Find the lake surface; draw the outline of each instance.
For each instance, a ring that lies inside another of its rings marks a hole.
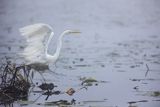
[[[71,96],[66,94],[54,95],[50,96],[46,102],[46,96],[35,92],[41,90],[37,87],[34,87],[28,98],[27,104],[21,101],[17,101],[12,105],[15,107],[49,107],[54,105],[48,105],[45,103],[61,100],[71,101],[72,99],[76,99],[76,104],[68,106],[77,107],[159,107],[160,105],[160,48],[160,2],[156,0],[136,0],[132,1],[128,0],[82,0],[45,0],[47,1],[31,0],[1,0],[0,7],[0,51],[1,65],[5,60],[5,56],[18,64],[24,63],[24,59],[20,57],[16,54],[22,51],[26,45],[25,39],[19,35],[18,29],[23,26],[35,23],[46,23],[52,25],[54,30],[55,35],[49,47],[49,53],[54,53],[56,46],[56,41],[61,32],[67,29],[79,29],[82,33],[78,35],[68,35],[63,38],[63,47],[61,51],[60,57],[56,64],[56,70],[54,70],[55,74],[47,72],[43,74],[48,83],[53,83],[58,86],[55,90],[65,91],[71,87],[77,91]],[[82,78],[93,78],[99,82],[91,85],[93,86],[87,86],[87,89],[81,89]],[[39,73],[35,73],[34,76],[33,82],[38,85],[43,81]]]

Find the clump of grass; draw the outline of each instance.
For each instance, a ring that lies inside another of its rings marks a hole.
[[[1,64],[0,71],[0,104],[10,104],[20,99],[27,99],[28,95],[28,93],[30,86],[30,79],[29,77],[30,69],[28,69],[25,65],[21,65],[17,66],[17,65],[10,62],[11,61],[6,61],[6,63],[2,65]]]

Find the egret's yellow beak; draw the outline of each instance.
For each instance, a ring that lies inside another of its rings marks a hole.
[[[82,33],[78,30],[71,30],[70,33]]]

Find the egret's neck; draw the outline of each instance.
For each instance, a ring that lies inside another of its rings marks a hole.
[[[62,40],[64,36],[67,32],[65,30],[59,37],[57,42],[57,46],[56,51],[54,55],[55,58],[58,58],[59,57],[62,46]]]
[[[50,43],[52,38],[54,34],[52,31],[51,33],[46,44],[46,47],[45,54],[48,55],[48,51],[49,43]]]

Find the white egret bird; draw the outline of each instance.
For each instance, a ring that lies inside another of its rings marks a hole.
[[[41,23],[36,24],[30,25],[29,25],[19,29],[20,32],[22,36],[24,36],[26,38],[27,44],[26,48],[23,49],[25,50],[21,53],[19,54],[21,55],[25,58],[26,62],[26,64],[31,66],[34,69],[40,71],[40,70],[49,69],[48,65],[51,63],[55,64],[60,54],[60,51],[62,47],[62,38],[66,35],[73,33],[80,33],[79,31],[75,30],[66,30],[60,35],[58,39],[57,44],[56,52],[52,55],[48,53],[48,47],[54,34],[52,27],[49,25]]]

